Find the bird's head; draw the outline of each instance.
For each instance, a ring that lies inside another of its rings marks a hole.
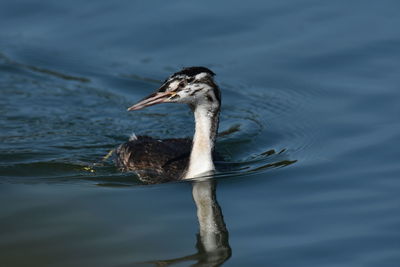
[[[219,109],[221,98],[219,89],[214,80],[214,73],[206,67],[189,67],[183,69],[180,71],[175,73],[168,78],[157,91],[137,103],[129,108],[128,111],[142,109],[149,106],[162,103],[186,103],[194,109],[200,105],[205,105]]]

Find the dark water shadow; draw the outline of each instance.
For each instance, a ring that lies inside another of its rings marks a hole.
[[[0,52],[0,60],[9,65],[17,67],[28,70],[34,72],[59,78],[61,79],[75,81],[83,83],[89,83],[91,79],[84,77],[74,76],[57,71],[44,68],[32,65],[22,63],[15,61],[4,54]]]

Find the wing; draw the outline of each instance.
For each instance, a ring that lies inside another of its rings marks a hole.
[[[119,146],[116,152],[117,156],[116,163],[118,167],[125,171],[135,171],[141,180],[147,183],[159,183],[161,182],[180,179],[187,165],[192,143],[191,139],[168,139],[160,140],[145,136],[138,136],[136,140],[130,141]]]

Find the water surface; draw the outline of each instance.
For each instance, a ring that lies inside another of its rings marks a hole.
[[[396,266],[400,259],[400,195],[398,142],[400,135],[399,75],[400,49],[398,1],[369,2],[352,0],[347,2],[287,1],[276,3],[246,3],[242,1],[203,2],[173,1],[120,2],[97,1],[93,2],[5,1],[0,3],[0,171],[0,260],[6,266],[121,266],[150,265],[163,262],[183,266],[192,264],[238,266],[250,265],[259,266]],[[223,96],[220,131],[232,131],[218,139],[217,146],[228,162],[219,164],[222,170],[206,187],[215,220],[226,227],[210,237],[200,229],[196,214],[200,207],[193,200],[192,190],[196,190],[196,184],[185,182],[148,186],[141,184],[135,175],[118,172],[111,161],[100,162],[107,152],[128,139],[132,132],[163,138],[192,136],[193,118],[186,106],[160,105],[138,112],[126,113],[126,108],[158,87],[167,76],[183,67],[203,64],[216,72]],[[217,252],[207,251],[214,237],[221,239]]]

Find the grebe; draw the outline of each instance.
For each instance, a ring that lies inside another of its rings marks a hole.
[[[133,136],[130,141],[119,146],[116,151],[116,162],[118,167],[125,171],[135,171],[141,180],[147,183],[157,183],[182,179],[192,178],[213,173],[215,169],[213,161],[214,151],[214,145],[218,129],[221,100],[220,90],[214,80],[215,73],[205,67],[188,67],[170,76],[157,91],[130,107],[127,111],[139,110],[152,105],[163,103],[186,103],[194,113],[195,123],[195,132],[193,141],[187,138],[158,140],[147,136]]]

